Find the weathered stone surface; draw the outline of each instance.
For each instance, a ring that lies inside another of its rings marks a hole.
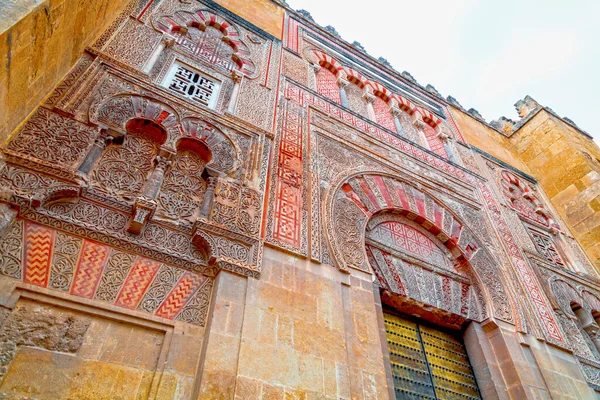
[[[359,43],[342,42],[333,28],[315,26],[306,13],[296,13],[279,0],[139,1],[118,4],[111,0],[62,1],[14,4],[0,12],[0,56],[8,55],[0,76],[0,139],[16,132],[0,149],[0,397],[48,399],[386,399],[408,388],[393,376],[411,370],[397,355],[412,343],[412,354],[428,347],[423,363],[437,369],[434,358],[441,360],[435,387],[464,378],[477,381],[483,398],[592,398],[600,388],[600,274],[592,263],[600,261],[600,150],[577,126],[527,97],[517,104],[522,120],[501,119],[488,125],[474,109],[467,111],[450,96],[445,102],[433,86],[421,87],[408,72],[395,73],[385,59],[369,57]],[[406,321],[405,334],[389,325],[391,321]],[[471,377],[461,343],[462,338],[476,378]],[[104,30],[89,53],[80,51]],[[79,57],[79,61],[56,87],[56,82]],[[452,391],[470,386],[452,383]]]
[[[0,342],[11,342],[18,346],[25,346],[40,347],[48,350],[69,353],[74,353],[81,347],[87,330],[92,320],[84,315],[67,312],[63,312],[48,308],[43,305],[27,302],[18,306],[5,321],[0,332]]]

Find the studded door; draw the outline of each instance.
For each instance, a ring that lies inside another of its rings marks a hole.
[[[449,333],[388,313],[384,313],[384,317],[396,399],[481,399],[477,386],[464,346],[461,341]]]

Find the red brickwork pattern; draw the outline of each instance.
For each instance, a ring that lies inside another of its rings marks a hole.
[[[23,278],[24,282],[43,287],[47,286],[50,273],[50,268],[54,238],[54,231],[44,227],[26,222],[25,227],[24,276]]]
[[[154,261],[140,257],[136,261],[131,270],[116,300],[115,304],[119,306],[131,309],[135,309],[143,297],[146,290],[150,285],[159,268],[160,264]]]
[[[85,240],[80,254],[76,272],[71,289],[71,294],[91,299],[94,295],[101,278],[103,269],[107,259],[110,249],[106,246],[87,240]]]
[[[337,79],[333,73],[323,67],[316,75],[317,92],[322,95],[337,103],[341,103],[340,96],[340,92],[339,87],[337,83]]]
[[[390,130],[396,132],[394,120],[388,104],[378,97],[375,97],[373,104],[373,108],[375,116],[376,122],[381,125]]]
[[[187,272],[182,277],[165,299],[156,312],[156,315],[170,319],[174,319],[196,291],[206,279],[206,278],[199,275]]]
[[[427,124],[423,129],[426,138],[429,146],[432,151],[441,156],[445,158],[449,158],[442,142],[439,138],[438,135],[434,129]]]

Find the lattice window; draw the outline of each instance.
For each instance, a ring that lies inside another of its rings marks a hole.
[[[186,49],[209,64],[218,66],[230,71],[239,68],[239,65],[235,63],[232,57],[234,53],[233,49],[229,44],[222,40],[224,33],[213,27],[208,27],[203,31],[192,26],[187,33],[177,33],[174,35],[178,45]]]
[[[448,155],[441,140],[438,136],[437,132],[429,125],[425,125],[423,129],[426,139],[431,150],[437,154],[445,158],[448,158]]]
[[[390,130],[396,132],[396,130],[393,116],[391,112],[388,104],[384,102],[381,98],[375,97],[373,104],[373,108],[375,116],[376,122],[381,125]]]
[[[187,98],[194,102],[213,109],[216,103],[220,86],[218,82],[207,77],[195,70],[179,63],[174,64],[163,82],[163,86],[178,94]]]
[[[535,232],[531,232],[534,243],[536,248],[541,255],[549,261],[562,266],[566,266],[564,262],[552,240],[552,239],[545,235]]]
[[[340,92],[336,76],[328,70],[324,68],[321,68],[316,75],[316,80],[317,92],[322,95],[337,103],[341,102],[340,96]]]

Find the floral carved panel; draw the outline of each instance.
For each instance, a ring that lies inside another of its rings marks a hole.
[[[92,185],[102,190],[114,195],[126,198],[132,198],[139,194],[149,173],[151,171],[154,158],[158,151],[158,146],[152,139],[137,133],[133,133],[125,136],[124,140],[122,145],[112,144],[107,147],[91,172],[90,180]]]
[[[9,144],[7,149],[73,170],[74,170],[82,160],[97,135],[97,130],[69,118],[64,117],[44,108],[40,107],[17,133],[13,140]]]
[[[180,218],[187,219],[195,215],[202,201],[206,188],[206,183],[201,176],[205,163],[197,154],[191,151],[183,151],[178,153],[173,162],[173,165],[166,172],[160,193],[157,199],[159,205],[158,214],[169,219],[176,220]]]

